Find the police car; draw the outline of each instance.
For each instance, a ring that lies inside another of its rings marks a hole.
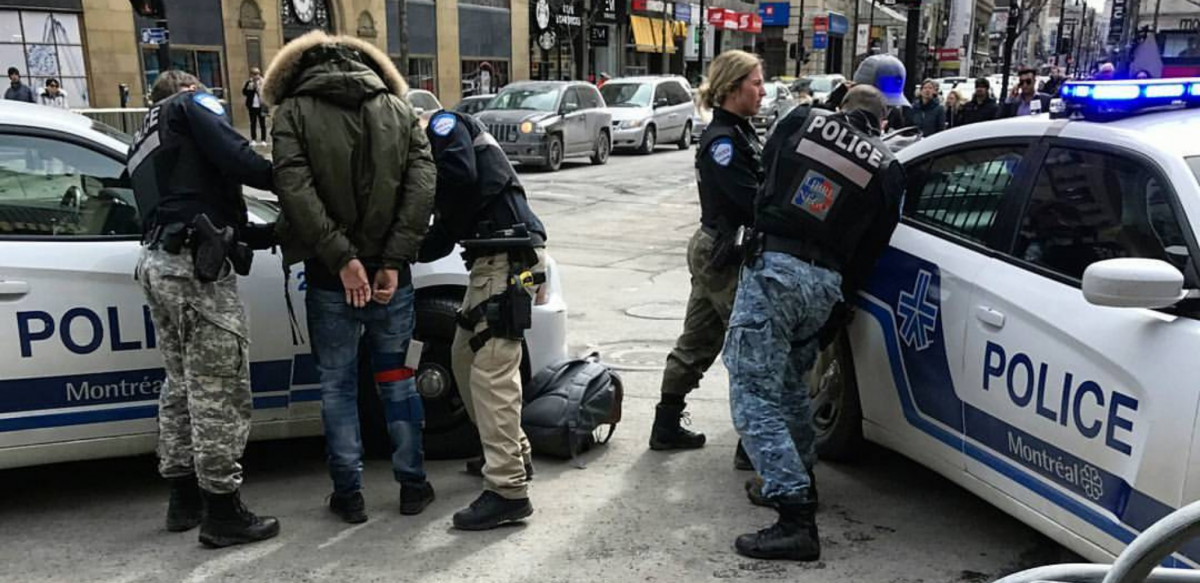
[[[39,106],[4,101],[0,106],[0,468],[153,452],[156,438],[156,400],[165,374],[151,317],[133,273],[139,253],[140,220],[124,165],[130,137],[82,116]],[[286,280],[299,328],[293,341],[280,256],[267,251],[257,253],[251,275],[238,281],[251,326],[251,370],[254,412],[254,440],[321,434],[319,384],[305,329],[303,268]],[[416,337],[426,343],[416,383],[426,402],[426,453],[431,457],[460,456],[478,448],[478,439],[459,399],[449,364],[450,345],[455,331],[454,315],[468,283],[463,264],[455,255],[436,262],[413,266],[413,280],[417,290]],[[538,292],[524,371],[537,370],[566,356],[566,308],[555,264],[550,261],[547,284]],[[365,434],[386,448],[386,431],[374,387],[367,383],[360,390]],[[270,200],[247,199],[252,222],[272,222],[280,211]]]
[[[897,153],[907,171],[908,187],[902,220],[872,279],[855,300],[857,312],[845,335],[824,352],[814,372],[814,407],[821,455],[833,459],[852,458],[865,437],[932,468],[1088,559],[1110,562],[1135,536],[1169,512],[1200,498],[1200,424],[1200,278],[1195,259],[1200,256],[1200,139],[1200,79],[1143,82],[1080,82],[1067,84],[1055,113],[980,124],[936,134]],[[1195,568],[1200,561],[1200,541],[1192,541],[1169,559],[1166,565]]]

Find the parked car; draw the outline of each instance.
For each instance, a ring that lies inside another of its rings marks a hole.
[[[814,100],[818,102],[822,102],[826,100],[831,92],[840,85],[846,81],[845,77],[839,74],[824,74],[820,75],[810,75],[793,82],[793,90],[799,89],[799,84],[807,84]]]
[[[698,91],[693,89],[691,92],[694,106],[694,110],[692,118],[692,142],[698,143],[704,131],[711,121],[713,113],[711,109],[707,107],[700,102]]]
[[[495,96],[494,94],[487,94],[467,97],[461,100],[452,110],[469,115],[475,115],[482,111]]]
[[[406,97],[420,118],[422,127],[426,126],[433,114],[442,109],[442,105],[435,95],[429,91],[417,89],[408,90]]]
[[[762,100],[759,114],[751,119],[752,124],[760,134],[765,134],[770,127],[794,108],[799,103],[793,95],[789,87],[781,83],[766,83],[766,95]]]
[[[672,143],[684,150],[689,148],[692,140],[693,116],[695,110],[688,83],[683,77],[664,76],[660,77],[635,77],[610,80],[600,90],[612,114],[613,148],[633,148],[643,154],[651,154],[659,143]]]
[[[612,147],[611,116],[599,91],[591,83],[566,81],[528,81],[509,84],[477,115],[502,147],[509,159],[515,162],[534,165],[557,171],[565,158],[589,156],[593,164],[606,164]]]
[[[141,220],[126,168],[130,136],[82,116],[42,106],[0,101],[0,468],[151,453],[156,445],[157,398],[165,374],[152,319],[133,273],[141,250]],[[252,318],[249,368],[253,398],[252,440],[275,439],[322,434],[320,390],[305,314],[306,277],[301,265],[286,278],[277,252],[258,251],[249,277],[238,278],[240,297]],[[451,371],[449,355],[457,325],[455,316],[469,279],[458,255],[411,267],[416,292],[415,337],[426,344],[415,380],[426,410],[425,451],[430,458],[460,457],[479,450],[478,436],[468,418]],[[566,357],[566,309],[556,265],[550,261],[547,281],[532,310],[532,327],[525,335],[529,360],[523,375]],[[370,373],[360,375],[360,413],[364,440],[377,451],[389,451],[382,407]],[[280,210],[271,194],[246,190],[250,221],[257,223],[275,222]],[[298,328],[293,338],[284,290],[290,294]]]

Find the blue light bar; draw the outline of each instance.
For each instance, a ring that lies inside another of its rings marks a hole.
[[[1200,78],[1177,79],[1124,80],[1116,81],[1070,81],[1065,84],[1061,92],[1063,103],[1060,111],[1053,112],[1053,117],[1064,116],[1076,118],[1099,119],[1130,115],[1144,109],[1174,106],[1200,106]]]
[[[1094,86],[1091,98],[1095,100],[1104,100],[1108,101],[1115,100],[1133,100],[1138,99],[1141,95],[1141,87],[1132,84],[1128,85],[1118,85]]]
[[[1181,83],[1175,84],[1164,84],[1148,85],[1144,87],[1144,95],[1148,98],[1178,98],[1183,96],[1185,92],[1185,85]]]

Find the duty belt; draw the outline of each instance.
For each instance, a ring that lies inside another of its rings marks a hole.
[[[709,236],[714,239],[718,238],[720,236],[720,232],[717,228],[702,224],[700,228],[701,231]]]
[[[763,238],[762,251],[767,252],[778,252],[788,254],[822,268],[841,273],[840,262],[834,259],[810,242],[773,235],[765,234]]]
[[[185,247],[189,247],[192,231],[186,224],[177,222],[164,225],[156,225],[144,239],[143,244],[151,250],[157,250],[161,249],[172,254],[179,254]]]

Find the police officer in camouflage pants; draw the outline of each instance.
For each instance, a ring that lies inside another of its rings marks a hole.
[[[733,248],[738,229],[752,222],[754,196],[762,179],[761,144],[749,119],[758,113],[765,92],[761,65],[755,55],[735,50],[720,54],[709,67],[710,84],[701,88],[701,99],[714,110],[712,122],[702,135],[696,159],[701,211],[700,226],[689,242],[687,258],[692,281],[683,330],[667,359],[661,386],[661,400],[657,407],[649,445],[654,450],[696,449],[705,445],[705,435],[681,427],[686,397],[699,383],[720,352],[736,289],[741,258]]]
[[[241,502],[242,467],[238,464],[249,435],[252,407],[249,373],[249,327],[239,298],[231,254],[217,253],[213,281],[203,281],[206,269],[195,259],[198,249],[226,249],[204,245],[204,223],[229,232],[252,248],[271,245],[270,226],[250,226],[241,192],[242,183],[265,190],[272,187],[272,168],[229,123],[217,97],[199,90],[197,78],[177,70],[161,74],[151,92],[152,106],[130,152],[128,166],[146,234],[137,273],[151,311],[166,371],[159,402],[159,471],[172,485],[166,524],[169,531],[182,532],[201,525],[199,540],[207,546],[220,547],[276,537],[280,527],[275,518],[254,516]]]
[[[805,459],[811,460],[814,447],[809,391],[803,380],[817,357],[820,335],[836,305],[854,292],[869,276],[898,223],[905,184],[903,168],[879,138],[888,103],[879,89],[863,84],[849,90],[838,114],[815,110],[805,117],[790,116],[780,124],[768,145],[767,178],[755,206],[755,228],[762,234],[760,253],[743,268],[722,358],[729,372],[732,418],[753,464],[763,478],[762,495],[780,514],[776,525],[737,538],[735,547],[740,554],[754,558],[814,561],[821,555],[815,516],[816,506]]]

